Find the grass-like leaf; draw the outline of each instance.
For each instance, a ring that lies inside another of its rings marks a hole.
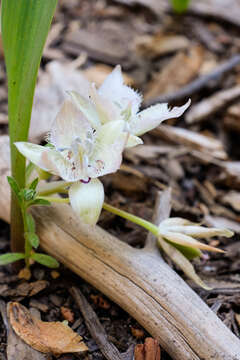
[[[37,75],[45,41],[48,33],[57,2],[57,0],[2,0],[1,5],[1,21],[3,45],[8,79],[8,97],[9,125],[11,152],[11,159],[12,175],[21,189],[25,187],[25,158],[19,153],[14,145],[15,141],[27,141],[32,108],[33,98]],[[24,249],[23,232],[23,224],[21,218],[21,212],[15,194],[12,199],[11,218],[11,232],[12,248]]]

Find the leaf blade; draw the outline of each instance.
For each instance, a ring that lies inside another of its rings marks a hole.
[[[59,264],[57,260],[50,256],[45,254],[37,253],[33,253],[35,254],[32,254],[31,258],[37,262],[43,265],[51,268],[55,268],[59,267]]]

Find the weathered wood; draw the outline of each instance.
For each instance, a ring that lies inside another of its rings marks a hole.
[[[37,223],[37,228],[41,241],[42,248],[55,257],[69,268],[101,291],[135,318],[154,338],[158,339],[161,346],[176,360],[198,360],[202,359],[227,360],[240,360],[240,342],[200,298],[164,261],[160,261],[159,255],[154,252],[132,248],[98,227],[90,227],[80,222],[75,216],[68,205],[35,208],[33,213]],[[4,186],[7,170],[5,170],[0,178],[0,215],[3,219],[8,220],[9,198],[8,187]],[[0,156],[0,169],[8,168],[8,164]],[[0,145],[0,152],[7,151],[5,138],[5,144]]]

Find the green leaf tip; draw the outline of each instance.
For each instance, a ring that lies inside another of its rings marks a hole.
[[[31,257],[32,259],[41,264],[50,268],[55,268],[59,267],[59,264],[57,260],[50,256],[45,254],[39,253],[34,253]]]

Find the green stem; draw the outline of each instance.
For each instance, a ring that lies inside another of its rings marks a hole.
[[[159,231],[157,226],[156,226],[150,222],[139,217],[131,214],[125,211],[121,210],[106,203],[104,203],[103,206],[104,209],[112,213],[128,220],[146,229],[152,233],[156,236],[160,235],[159,234]]]
[[[25,263],[27,268],[31,267],[30,266],[30,262],[29,261],[31,254],[32,247],[28,240],[26,236],[24,236],[25,242]],[[21,212],[23,221],[24,231],[24,235],[27,231],[28,232],[27,220],[26,215],[26,208],[25,204],[22,204],[21,208]]]
[[[59,181],[55,182],[52,182],[44,184],[44,186],[42,190],[38,191],[38,193],[37,195],[41,197],[44,196],[46,196],[61,192],[64,192],[65,189],[72,184],[71,182]]]
[[[35,198],[38,199],[44,199],[50,201],[48,202],[63,203],[69,203],[69,198],[60,198],[48,196],[42,196],[40,197]]]
[[[160,235],[159,234],[159,231],[157,226],[156,226],[150,222],[139,217],[131,214],[125,211],[119,209],[104,202],[103,207],[106,211],[107,211],[126,219],[138,225],[139,225],[152,233],[156,236]],[[43,197],[42,195],[41,198],[45,199],[51,202],[62,203],[69,203],[69,198],[59,198],[47,196]]]

